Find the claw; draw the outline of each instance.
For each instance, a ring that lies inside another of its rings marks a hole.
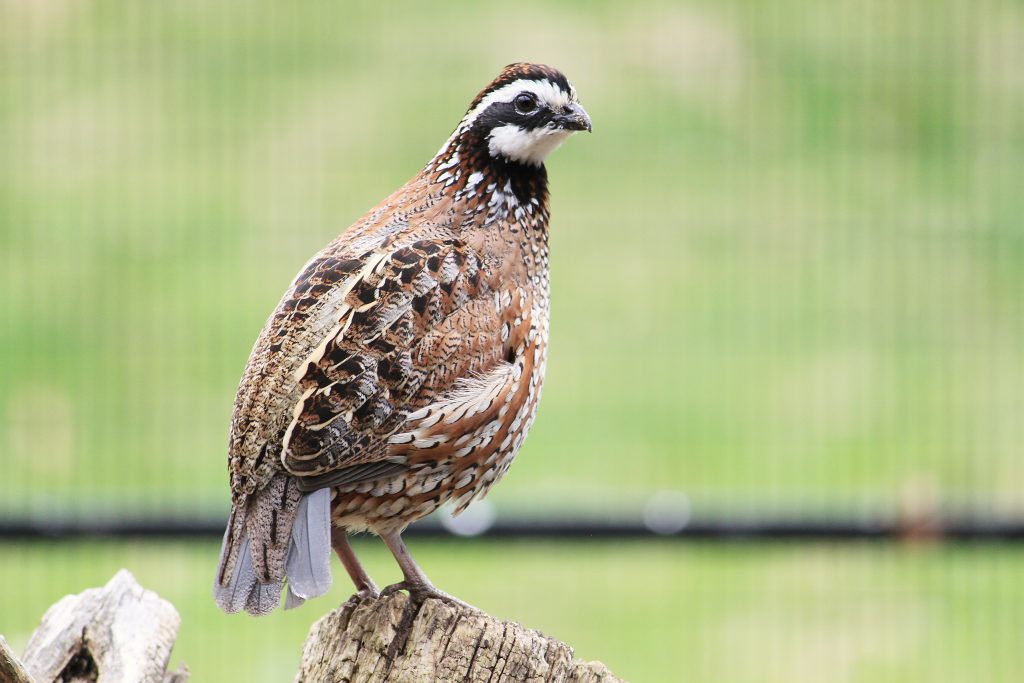
[[[360,601],[374,599],[378,598],[382,593],[377,589],[375,585],[371,584],[358,590],[355,595]]]
[[[386,597],[399,591],[404,590],[408,592],[413,603],[421,605],[428,600],[433,599],[441,601],[462,609],[481,611],[477,608],[437,588],[429,583],[411,583],[407,581],[402,581],[385,587],[380,593],[380,597]]]

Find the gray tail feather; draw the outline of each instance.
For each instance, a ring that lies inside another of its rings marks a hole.
[[[316,597],[326,592],[331,586],[330,554],[331,550],[330,529],[330,489],[322,489],[301,497],[291,531],[284,571],[289,586],[285,608],[289,609],[302,604],[306,599]],[[261,582],[253,563],[252,546],[247,529],[242,525],[237,554],[229,577],[223,583],[216,579],[213,589],[215,601],[222,610],[231,613],[244,609],[252,615],[263,615],[272,611],[279,605],[283,577],[271,577],[270,581]],[[219,566],[224,567],[231,550],[232,519],[225,534]]]
[[[299,504],[297,515],[292,527],[290,543],[285,568],[288,584],[288,595],[285,607],[289,609],[299,606],[306,600],[326,593],[332,582],[330,562],[331,542],[330,503],[330,489],[320,489],[303,497]]]
[[[226,612],[231,613],[240,611],[243,607],[247,607],[251,594],[261,592],[258,586],[257,578],[253,567],[249,535],[244,535],[241,540],[237,556],[231,574],[223,584],[216,580],[214,586],[214,598],[219,607]],[[221,559],[221,566],[226,561],[229,548],[230,524],[222,546]]]

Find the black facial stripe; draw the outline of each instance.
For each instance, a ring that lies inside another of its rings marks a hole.
[[[531,114],[525,115],[516,112],[513,102],[499,102],[491,105],[478,115],[472,126],[474,130],[488,131],[496,127],[508,124],[517,125],[527,130],[532,130],[547,126],[557,114],[545,105],[541,104],[537,111]]]

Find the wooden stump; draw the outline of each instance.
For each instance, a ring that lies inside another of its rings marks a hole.
[[[454,681],[481,682],[529,681],[533,683],[615,683],[619,681],[602,663],[574,660],[572,647],[512,622],[504,622],[478,611],[459,608],[437,600],[429,600],[417,609],[405,594],[399,593],[383,598],[361,600],[355,597],[314,624],[306,641],[296,683],[389,682]]]
[[[39,683],[105,681],[130,681],[144,683],[183,683],[187,678],[187,670],[168,675],[166,667],[181,620],[174,607],[151,591],[143,589],[128,571],[122,569],[102,588],[89,589],[77,595],[65,596],[48,610],[28,643],[22,662],[31,679]]]
[[[403,592],[388,597],[362,600],[355,597],[314,623],[304,646],[296,683],[321,683],[458,681],[472,683],[528,682],[533,683],[622,683],[602,663],[574,660],[571,646],[511,622],[503,622],[477,610],[457,607],[434,599],[416,607]],[[97,682],[186,683],[187,668],[168,674],[166,667],[181,619],[172,605],[152,592],[142,588],[126,570],[119,571],[106,586],[63,598],[46,612],[20,663],[0,637],[0,683],[82,683]]]

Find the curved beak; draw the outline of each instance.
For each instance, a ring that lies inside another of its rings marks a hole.
[[[577,103],[570,103],[566,108],[565,112],[555,117],[554,120],[561,129],[576,131],[592,131],[592,124],[589,116],[582,106]]]

